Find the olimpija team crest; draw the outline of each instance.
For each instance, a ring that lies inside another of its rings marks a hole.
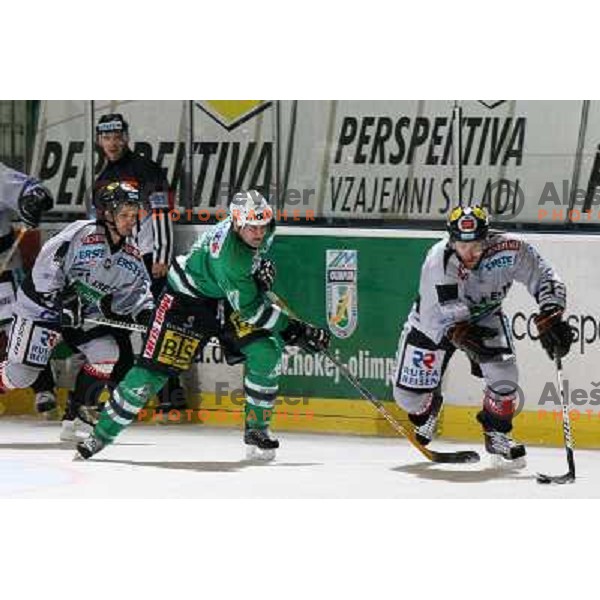
[[[349,338],[357,327],[358,313],[357,277],[358,275],[357,250],[326,250],[326,280],[327,314],[328,325],[333,334],[339,338]]]

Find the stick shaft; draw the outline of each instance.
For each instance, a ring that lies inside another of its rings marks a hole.
[[[563,436],[569,469],[573,474],[575,471],[574,457],[573,448],[573,441],[570,420],[568,399],[564,392],[562,369],[562,362],[560,357],[556,356],[555,361],[556,365],[558,389],[561,399],[563,419]]]

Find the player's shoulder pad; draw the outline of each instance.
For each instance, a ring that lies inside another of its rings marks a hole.
[[[438,260],[443,259],[447,252],[453,252],[449,244],[449,240],[447,238],[443,238],[435,243],[428,251],[424,263]]]
[[[72,239],[78,238],[80,242],[89,244],[102,242],[106,239],[104,230],[102,228],[98,228],[96,220],[86,219],[84,220],[78,220],[68,225],[58,234],[61,237]]]
[[[95,234],[96,229],[94,221],[86,220],[78,220],[70,224],[48,240],[41,249],[40,256],[45,254],[44,249],[56,248],[53,255],[53,262],[60,265],[63,264],[67,253],[73,242],[76,245],[81,244],[83,240],[90,235]]]

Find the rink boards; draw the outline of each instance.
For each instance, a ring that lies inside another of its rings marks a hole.
[[[439,239],[439,233],[421,231],[322,229],[281,226],[272,252],[278,267],[276,290],[302,318],[332,330],[332,348],[338,358],[402,421],[406,418],[391,400],[390,381],[399,331],[416,294],[421,263],[428,249]],[[576,341],[563,366],[576,443],[583,447],[600,447],[600,383],[598,339],[600,332],[600,317],[596,307],[600,291],[600,239],[594,236],[534,234],[525,236],[555,267],[568,286],[568,318],[576,333]],[[362,400],[331,363],[321,358],[296,353],[284,356],[281,395],[276,411],[275,425],[278,429],[372,435],[395,435],[389,426],[366,400]],[[521,391],[515,435],[530,443],[561,445],[562,441],[561,410],[553,365],[536,340],[535,328],[530,321],[536,306],[524,287],[516,283],[504,305],[513,330],[519,366]],[[243,404],[241,367],[227,367],[219,348],[209,347],[184,381],[190,401],[190,411],[158,416],[150,405],[142,418],[177,423],[203,423],[233,427],[241,425]],[[442,435],[453,439],[476,440],[481,434],[474,417],[482,398],[482,382],[472,377],[466,360],[457,353],[450,364],[444,384],[446,404],[442,424]],[[0,411],[10,415],[33,412],[30,392],[18,392],[1,397]],[[176,227],[177,251],[184,252],[203,227],[184,225]],[[69,361],[58,362],[59,384],[67,385],[71,375]]]

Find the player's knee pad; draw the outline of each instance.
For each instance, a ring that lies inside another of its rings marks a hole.
[[[94,366],[98,365],[98,369],[100,373],[105,371],[104,365],[110,365],[110,370],[117,361],[119,357],[119,347],[116,340],[111,336],[107,335],[102,337],[96,338],[81,344],[77,348],[86,355],[87,364]]]
[[[40,375],[42,369],[36,368],[21,364],[17,364],[5,362],[0,367],[0,386],[5,392],[14,389],[21,389],[31,387]]]
[[[518,381],[518,369],[515,356],[504,360],[495,362],[481,363],[480,365],[487,387],[502,393],[510,391],[511,385],[513,393],[517,389]]]
[[[267,383],[276,382],[281,372],[281,367],[284,344],[277,336],[268,336],[256,340],[243,347],[242,351],[246,357],[246,371],[247,375],[258,381],[264,381]]]
[[[394,399],[400,408],[410,414],[421,414],[427,411],[431,403],[432,395],[432,391],[421,391],[411,390],[397,386],[394,386],[393,393]]]
[[[159,371],[152,371],[144,367],[134,366],[128,373],[118,387],[122,396],[130,403],[140,407],[146,404],[149,399],[160,391],[168,379],[167,375]]]

